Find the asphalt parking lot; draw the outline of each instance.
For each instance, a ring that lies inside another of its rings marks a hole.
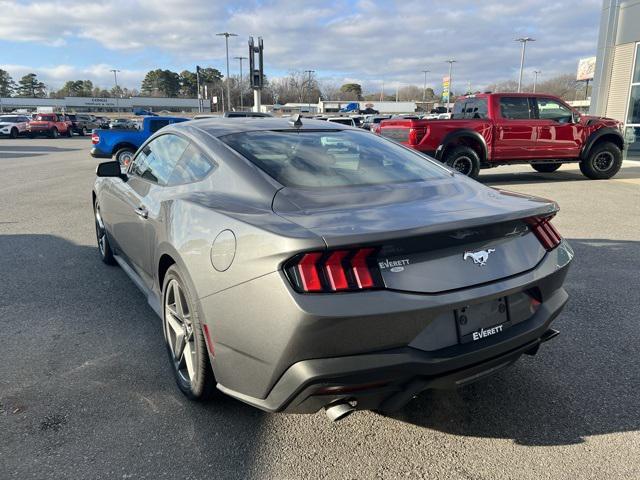
[[[175,386],[163,345],[160,321],[122,270],[102,264],[96,251],[90,195],[96,163],[89,155],[90,139],[77,137],[69,139],[0,139],[0,448],[0,478],[440,478],[483,479],[640,478],[640,192],[640,162],[627,162],[617,178],[609,181],[587,181],[573,165],[551,174],[536,173],[528,166],[502,168],[482,173],[481,181],[494,186],[556,199],[562,208],[555,224],[577,252],[566,286],[572,299],[555,325],[563,334],[542,347],[537,357],[527,357],[488,380],[454,391],[422,394],[398,414],[388,416],[361,411],[334,425],[321,413],[310,416],[266,414],[228,398],[205,404],[187,402]]]

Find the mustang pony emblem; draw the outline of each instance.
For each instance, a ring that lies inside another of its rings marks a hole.
[[[467,258],[472,258],[474,263],[482,266],[486,265],[488,260],[489,254],[495,252],[495,249],[489,249],[485,250],[482,250],[475,252],[466,251],[463,256],[463,260],[467,260]]]

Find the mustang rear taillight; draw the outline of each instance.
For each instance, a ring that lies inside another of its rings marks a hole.
[[[561,241],[561,237],[559,233],[551,223],[552,216],[546,217],[533,217],[526,219],[526,221],[532,231],[546,250],[551,251],[559,245]]]
[[[345,249],[329,251],[303,253],[291,259],[285,264],[284,269],[293,286],[297,291],[305,293],[326,293],[368,290],[383,287],[382,277],[376,260],[377,248],[361,248],[359,249]]]
[[[99,135],[95,133],[93,133],[91,137],[92,144],[96,144],[99,143]]]

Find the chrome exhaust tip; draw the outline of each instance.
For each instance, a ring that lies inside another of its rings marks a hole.
[[[347,402],[338,402],[325,406],[325,412],[327,416],[332,422],[336,422],[345,418],[355,411],[355,407],[351,404]]]

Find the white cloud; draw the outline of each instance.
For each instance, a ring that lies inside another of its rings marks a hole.
[[[219,31],[234,31],[240,37],[230,39],[231,55],[246,55],[248,35],[263,36],[265,44],[265,62],[267,69],[275,72],[311,68],[326,76],[359,78],[364,82],[398,82],[422,84],[422,69],[432,70],[430,83],[437,85],[447,69],[444,59],[452,57],[459,61],[454,68],[454,85],[471,81],[474,86],[483,86],[497,80],[516,77],[519,64],[519,45],[513,39],[526,34],[538,39],[527,48],[527,70],[542,69],[546,77],[575,70],[579,58],[595,53],[600,0],[566,0],[554,3],[543,0],[426,1],[422,0],[387,1],[301,0],[174,0],[170,2],[151,0],[86,0],[80,3],[37,0],[28,3],[0,0],[0,39],[51,45],[63,45],[78,39],[90,39],[125,56],[135,54],[168,56],[173,64],[221,62],[224,57],[224,39],[215,35]],[[89,52],[81,50],[74,53],[74,64],[84,64]],[[39,73],[47,69],[33,66]],[[164,69],[172,65],[157,64]]]

